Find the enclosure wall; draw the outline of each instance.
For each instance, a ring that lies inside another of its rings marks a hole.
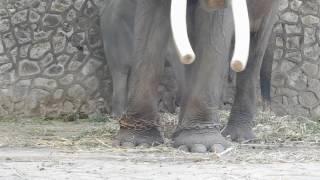
[[[86,114],[90,114],[100,111],[108,112],[112,85],[111,80],[104,56],[99,28],[99,11],[103,6],[104,0],[0,0],[0,116],[11,115],[54,115],[73,112],[82,112]],[[320,1],[314,0],[281,0],[279,19],[274,29],[277,38],[273,44],[276,48],[274,52],[275,62],[273,67],[272,90],[272,106],[274,111],[280,114],[285,114],[289,113],[316,117],[320,117],[320,73],[319,69],[320,43]],[[173,72],[168,67],[165,79],[173,79],[169,74]],[[172,91],[171,85],[163,86],[164,91]]]

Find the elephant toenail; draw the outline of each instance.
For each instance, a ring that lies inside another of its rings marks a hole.
[[[131,142],[124,142],[120,145],[122,145],[122,147],[129,148],[134,148],[135,146],[135,144]]]
[[[207,149],[205,145],[201,144],[195,144],[191,146],[191,152],[199,153],[203,153],[207,152]]]
[[[151,146],[147,143],[142,143],[137,146],[140,148],[149,148]]]
[[[186,152],[189,152],[189,148],[185,145],[180,145],[182,146],[179,146],[178,150]]]
[[[219,144],[215,144],[211,146],[211,152],[218,153],[220,153],[224,151],[225,149],[223,145]]]

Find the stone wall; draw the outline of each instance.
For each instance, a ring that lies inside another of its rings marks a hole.
[[[279,21],[274,29],[276,36],[276,40],[275,44],[276,48],[274,55],[275,61],[273,68],[273,78],[272,82],[273,86],[273,110],[281,114],[294,114],[307,116],[320,117],[320,73],[319,68],[320,62],[319,58],[320,52],[319,41],[320,43],[320,12],[319,14],[320,1],[316,0],[281,0],[281,12],[279,15]]]
[[[9,115],[54,115],[72,112],[83,112],[89,114],[99,111],[108,111],[112,84],[106,63],[105,63],[100,36],[98,19],[99,15],[99,8],[103,7],[103,0],[0,0],[0,116]],[[320,77],[319,64],[320,46],[319,11],[320,1],[314,0],[281,0],[279,19],[274,30],[277,37],[275,43],[276,48],[274,55],[275,59],[273,81],[273,110],[281,114],[292,113],[292,114],[320,116]]]
[[[1,37],[0,46],[0,115],[21,115],[39,115],[58,114],[66,112],[83,112],[90,113],[95,111],[97,107],[97,102],[109,102],[107,95],[110,94],[110,89],[111,81],[108,73],[108,69],[105,63],[98,23],[99,13],[98,8],[104,1],[94,0],[0,0],[0,33]]]

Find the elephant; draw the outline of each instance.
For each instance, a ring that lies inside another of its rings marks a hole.
[[[136,4],[138,2],[134,1],[123,0],[120,2],[113,2],[109,0],[106,3],[100,18],[101,30],[103,38],[104,49],[107,61],[111,71],[113,85],[112,106],[111,114],[115,117],[120,117],[125,112],[127,105],[128,88],[132,70],[136,64],[132,57],[133,49],[133,36],[134,20]],[[167,74],[162,74],[163,76],[159,90],[162,98],[160,104],[162,111],[167,111],[171,113],[175,113],[176,104],[179,98],[175,100],[177,94],[173,94],[175,90],[173,89],[172,84],[174,82],[166,82],[173,78]],[[174,47],[172,42],[168,47],[165,65],[168,64],[179,71],[184,67],[176,60],[177,56],[174,51]],[[181,76],[175,71],[175,76]],[[170,91],[164,89],[170,87]],[[117,10],[110,10],[113,8],[117,8]],[[123,53],[124,50],[127,53]]]
[[[247,68],[242,72],[237,73],[235,98],[227,125],[222,131],[217,111],[221,99],[222,87],[224,78],[228,72],[228,64],[233,51],[234,31],[232,9],[227,0],[188,0],[187,11],[187,18],[188,36],[196,56],[195,62],[188,65],[174,65],[174,70],[178,77],[180,93],[180,103],[179,122],[172,137],[174,147],[193,152],[223,151],[231,145],[224,136],[230,136],[233,141],[242,142],[255,138],[252,127],[256,109],[256,87],[262,62],[270,60],[270,55],[264,57],[272,32],[273,26],[277,18],[278,0],[247,0],[248,12],[250,23],[250,48]],[[177,62],[178,55],[167,52],[172,46],[172,35],[170,29],[170,0],[107,0],[106,4],[100,19],[102,36],[106,58],[110,67],[114,87],[113,92],[113,113],[122,114],[119,120],[120,129],[114,140],[114,145],[128,147],[158,145],[164,142],[159,131],[158,101],[159,97],[158,87],[165,64],[165,60],[169,53]],[[269,89],[265,85],[263,89]]]

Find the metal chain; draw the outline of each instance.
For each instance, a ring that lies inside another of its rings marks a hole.
[[[132,129],[138,131],[146,130],[150,130],[156,127],[158,127],[160,126],[159,123],[154,122],[156,121],[142,119],[140,118],[134,118],[127,115],[123,115],[119,120],[120,128],[128,129]]]

